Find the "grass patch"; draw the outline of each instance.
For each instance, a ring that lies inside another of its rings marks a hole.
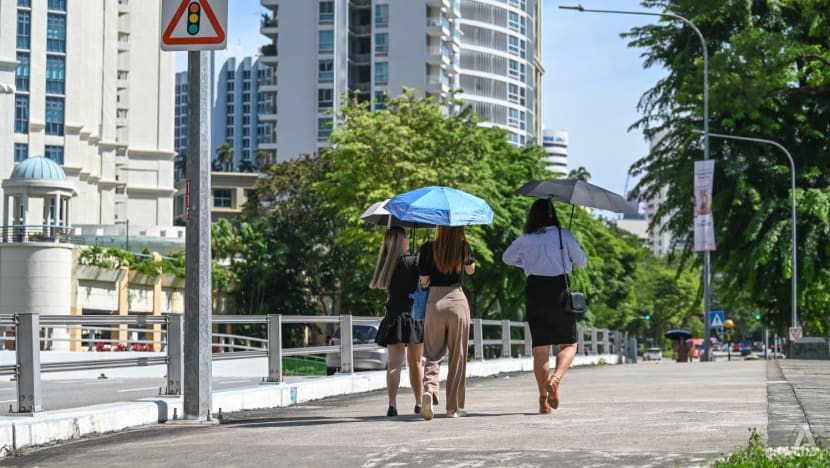
[[[716,461],[713,466],[717,468],[772,468],[787,467],[810,468],[824,468],[830,466],[830,450],[823,447],[819,438],[817,447],[798,447],[768,448],[755,428],[751,428],[747,447]]]
[[[311,355],[302,355],[298,356],[283,357],[283,375],[288,376],[319,375],[326,376],[326,361],[325,356]]]

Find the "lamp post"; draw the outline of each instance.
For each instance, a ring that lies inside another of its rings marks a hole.
[[[651,16],[672,18],[682,21],[694,30],[701,43],[704,63],[703,74],[703,99],[704,109],[703,114],[704,160],[709,160],[709,95],[708,72],[708,52],[705,39],[701,32],[691,21],[684,17],[673,13],[657,13],[637,11],[617,10],[608,10],[586,9],[582,5],[572,6],[559,5],[559,9],[572,10],[583,12]],[[711,270],[710,251],[706,250],[704,254],[704,269],[703,273],[704,293],[704,312],[703,316],[704,334],[704,357],[700,360],[711,361],[710,325],[709,318],[711,307]]]
[[[791,313],[791,326],[794,328],[798,326],[797,315],[797,238],[796,215],[795,167],[793,158],[787,149],[780,144],[772,140],[746,137],[715,133],[709,133],[710,136],[719,138],[770,144],[782,150],[787,157],[791,168],[791,208],[792,226],[791,233],[792,243],[791,247],[792,251],[792,279],[791,292],[792,296]]]

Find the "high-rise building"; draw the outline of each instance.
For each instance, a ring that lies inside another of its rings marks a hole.
[[[451,89],[461,89],[460,98],[469,104],[485,121],[483,125],[498,126],[509,130],[511,142],[520,145],[530,142],[541,144],[541,24],[541,0],[321,0],[315,1],[259,0],[272,13],[261,22],[261,32],[273,41],[262,49],[261,63],[272,67],[274,79],[271,87],[264,90],[272,96],[274,113],[265,116],[264,121],[273,123],[273,143],[260,149],[275,149],[280,161],[327,146],[333,120],[329,111],[339,109],[344,93],[358,93],[359,98],[373,101],[374,110],[383,108],[385,96],[399,94],[404,86],[418,89],[426,96],[446,97]]]
[[[568,172],[568,154],[567,150],[568,142],[568,132],[557,130],[544,129],[542,133],[542,142],[546,155],[545,160],[547,163],[547,169],[553,173],[562,176],[566,176]]]
[[[33,156],[44,156],[58,163],[77,188],[78,196],[72,205],[83,208],[70,212],[70,224],[109,224],[130,222],[136,225],[171,225],[173,217],[173,130],[174,54],[161,52],[159,48],[160,2],[92,0],[83,1],[51,0],[0,0],[0,83],[9,86],[10,65],[14,66],[14,102],[8,107],[9,93],[0,93],[0,115],[13,108],[13,121],[0,117],[0,169],[6,176],[12,164]]]

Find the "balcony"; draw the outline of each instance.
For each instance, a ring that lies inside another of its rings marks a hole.
[[[350,25],[349,30],[350,34],[354,36],[358,36],[360,37],[367,36],[371,35],[372,27],[371,23],[366,25]]]
[[[360,9],[371,8],[372,1],[370,0],[351,0],[350,3],[353,8]]]
[[[359,65],[369,65],[371,62],[371,53],[354,53],[349,55],[349,59],[352,64]]]
[[[440,16],[431,16],[427,17],[426,26],[426,33],[429,35],[444,38],[448,38],[451,36],[452,26],[450,22],[446,17]]]
[[[261,14],[260,30],[261,34],[270,37],[275,36],[278,32],[278,22],[276,19],[272,19],[268,14]]]
[[[117,11],[119,16],[125,14],[129,13],[129,0],[118,0],[118,6]]]
[[[278,52],[277,47],[273,44],[265,44],[260,49],[261,56],[260,61],[264,64],[274,64],[278,63]]]

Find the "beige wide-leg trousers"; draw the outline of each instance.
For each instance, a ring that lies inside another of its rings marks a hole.
[[[470,321],[470,310],[468,301],[461,287],[431,286],[428,298],[424,326],[424,355],[426,359],[424,378],[424,392],[437,396],[439,392],[439,381],[440,361],[445,353],[448,352],[448,372],[446,384],[446,408],[449,413],[465,406],[466,368]]]

